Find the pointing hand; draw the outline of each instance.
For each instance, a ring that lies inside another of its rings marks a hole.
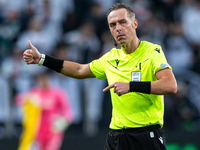
[[[109,90],[110,89],[114,88],[114,93],[115,93],[119,96],[120,96],[129,92],[129,83],[117,82],[116,82],[112,84],[103,89],[103,92],[105,92]]]

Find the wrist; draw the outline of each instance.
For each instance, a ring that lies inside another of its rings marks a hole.
[[[129,85],[129,91],[132,92],[137,92],[149,94],[151,93],[151,82],[149,81],[145,82],[141,82],[131,81]]]
[[[45,54],[45,58],[44,61],[42,65],[49,68],[50,69],[51,69],[59,73],[61,72],[61,70],[63,67],[64,60],[59,59],[46,55]]]
[[[40,56],[39,60],[40,60],[38,64],[38,66],[42,66],[44,62],[45,58],[45,54],[40,54]]]
[[[39,61],[41,59],[42,55],[43,54],[39,54]]]

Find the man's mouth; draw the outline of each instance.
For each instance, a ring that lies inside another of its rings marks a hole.
[[[120,35],[118,35],[117,38],[118,40],[124,37],[126,35],[122,34]]]

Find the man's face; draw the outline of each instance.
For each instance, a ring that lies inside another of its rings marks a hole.
[[[131,21],[131,20],[126,9],[122,8],[122,9],[115,10],[111,12],[110,13],[108,16],[108,22],[110,31],[117,43],[121,45],[125,45],[131,41],[136,37],[135,29],[136,29],[138,24],[137,21],[138,20]]]

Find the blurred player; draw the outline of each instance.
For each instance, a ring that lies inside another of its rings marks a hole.
[[[49,81],[49,73],[45,72],[38,75],[37,78],[37,85],[31,89],[26,93],[21,94],[16,97],[17,104],[21,106],[23,110],[23,132],[20,139],[19,150],[29,150],[33,148],[40,150],[59,150],[61,146],[63,139],[65,131],[71,123],[73,119],[73,117],[70,104],[69,105],[69,100],[66,93],[61,89],[52,85]]]

